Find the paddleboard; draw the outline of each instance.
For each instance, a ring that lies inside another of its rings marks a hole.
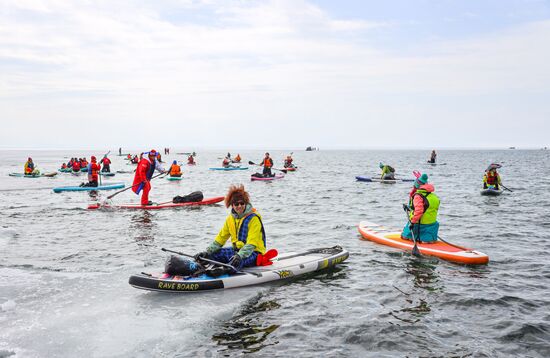
[[[270,181],[278,179],[281,179],[285,177],[283,174],[275,174],[275,176],[271,177],[261,177],[251,176],[251,180],[254,181]]]
[[[79,170],[82,172],[87,172],[88,170],[88,168],[86,167],[84,167]]]
[[[183,179],[183,177],[182,176],[178,177],[166,176],[166,180],[173,181],[178,181]]]
[[[57,172],[68,173],[72,172],[72,168],[64,168],[66,169],[61,168],[57,170],[59,171]]]
[[[69,186],[53,188],[54,193],[58,193],[68,191],[89,191],[108,190],[112,190],[117,189],[124,188],[124,183],[111,183],[107,185],[101,185],[97,187],[89,187]]]
[[[225,171],[242,170],[246,170],[249,168],[247,167],[211,167],[213,168],[209,168],[209,170],[218,170]]]
[[[219,197],[216,197],[204,199],[199,202],[178,203],[176,204],[171,202],[151,205],[129,204],[112,205],[106,204],[92,204],[88,206],[88,209],[137,209],[152,210],[184,207],[191,206],[195,206],[210,205],[218,203],[224,200],[223,196]]]
[[[347,259],[350,253],[338,246],[330,248],[319,248],[300,253],[290,252],[280,255],[272,260],[274,265],[266,266],[260,266],[243,268],[242,272],[231,275],[225,275],[215,278],[206,275],[202,275],[198,277],[174,276],[164,273],[142,273],[130,276],[129,284],[136,288],[145,290],[178,293],[183,293],[242,287],[287,279],[331,268]]]
[[[389,184],[393,184],[399,182],[414,182],[414,179],[397,179],[393,180],[389,179],[383,179],[370,177],[362,176],[356,176],[356,180],[358,181],[367,182],[376,182]]]
[[[12,177],[18,177],[31,178],[48,177],[52,177],[58,174],[55,172],[51,172],[53,173],[46,173],[35,175],[29,175],[21,173],[9,173],[8,175]]]
[[[116,173],[121,174],[132,174],[135,172],[133,171],[117,170]]]
[[[481,252],[467,248],[460,247],[448,244],[439,240],[434,243],[418,243],[417,247],[422,255],[434,256],[448,261],[465,264],[487,264],[489,260],[488,256]],[[365,221],[361,221],[357,227],[363,239],[411,252],[414,245],[412,240],[401,239],[401,231],[397,229],[393,229]]]
[[[430,165],[434,166],[439,165],[447,165],[447,163],[432,163],[428,161],[427,164]]]
[[[288,171],[289,172],[296,171],[297,169],[297,167],[291,167],[287,168],[283,168],[283,169]]]
[[[107,172],[100,172],[99,174],[103,176],[110,177],[116,176],[115,175],[115,173]]]
[[[498,190],[494,188],[485,188],[487,189],[482,189],[480,190],[480,194],[484,196],[497,196],[501,195],[504,190],[502,189],[498,189]]]

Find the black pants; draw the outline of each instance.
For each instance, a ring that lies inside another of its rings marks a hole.
[[[269,167],[265,167],[264,165],[263,173],[264,177],[271,177],[273,176],[271,170],[271,168]]]
[[[110,173],[110,165],[104,165],[101,171],[101,172],[105,172]]]
[[[98,186],[98,182],[96,181],[91,181],[87,183],[83,183],[79,186],[84,187],[96,187]]]

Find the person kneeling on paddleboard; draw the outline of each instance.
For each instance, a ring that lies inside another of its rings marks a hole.
[[[413,233],[415,239],[420,242],[424,242],[428,243],[437,241],[439,225],[437,221],[437,215],[440,203],[439,199],[434,192],[435,189],[433,185],[428,183],[428,176],[423,174],[415,180],[414,185],[416,191],[412,190],[409,200],[408,209],[409,207],[409,220],[402,231],[401,238],[409,240],[413,238]]]
[[[188,161],[188,165],[194,165],[197,163],[195,163],[193,155],[189,155],[187,159]]]
[[[33,161],[31,157],[30,156],[24,166],[24,174],[27,175],[38,175],[40,174],[37,169],[36,169]]]
[[[493,163],[487,168],[483,177],[483,189],[488,189],[486,188],[492,187],[496,190],[499,190],[500,185],[502,184],[501,182],[501,178],[498,172],[497,173],[497,169],[501,167],[501,166],[502,165]]]
[[[287,155],[286,159],[284,161],[284,168],[292,168],[295,166],[292,164],[293,160],[293,159],[291,155]]]
[[[271,169],[273,166],[273,161],[271,157],[270,159],[270,154],[267,152],[266,151],[264,159],[262,160],[262,164],[259,165],[264,167],[263,172],[263,176],[266,177],[272,177],[274,176],[271,171]]]
[[[138,195],[143,189],[143,193],[141,199],[141,206],[149,205],[153,204],[148,198],[151,187],[150,181],[152,177],[155,170],[159,172],[164,173],[165,172],[160,163],[156,160],[157,156],[157,153],[154,149],[147,153],[147,157],[143,157],[138,164],[135,174],[132,191],[133,191]]]
[[[101,159],[100,164],[103,165],[102,169],[101,171],[103,172],[110,173],[110,168],[111,160],[106,156],[108,155],[103,155],[105,156]]]
[[[97,187],[98,185],[98,174],[101,168],[99,164],[97,163],[96,158],[95,156],[91,156],[91,162],[87,165],[88,183],[83,183],[79,186],[84,187]]]
[[[249,195],[245,190],[243,185],[236,186],[231,185],[225,199],[225,206],[232,209],[220,231],[213,242],[207,247],[206,251],[198,253],[194,257],[198,263],[202,263],[201,258],[205,258],[231,265],[237,271],[244,267],[256,266],[258,261],[258,257],[266,253],[266,239],[264,227],[260,216],[250,203]],[[231,237],[232,247],[223,247],[226,242]],[[232,273],[233,270],[229,269],[223,273]]]
[[[382,168],[381,179],[388,180],[395,180],[395,169],[392,167],[388,165],[386,165],[381,162],[380,161],[379,166],[381,170]]]
[[[180,177],[182,176],[181,167],[177,164],[177,160],[174,160],[172,164],[169,169],[169,173],[170,177]]]

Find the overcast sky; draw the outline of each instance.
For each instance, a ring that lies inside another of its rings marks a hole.
[[[324,148],[370,148],[537,147],[550,146],[550,2],[539,0],[450,1],[440,0],[369,1],[365,0],[197,1],[186,0],[140,1],[64,1],[0,0],[0,148],[58,148],[139,147],[304,148],[309,145]]]

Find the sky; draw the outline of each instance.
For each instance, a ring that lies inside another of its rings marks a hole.
[[[0,148],[148,148],[152,147],[197,148],[298,149],[312,146],[324,149],[483,148],[538,148],[550,145],[550,1],[535,0],[398,0],[394,1],[346,0],[215,1],[211,0],[118,1],[0,0]]]

